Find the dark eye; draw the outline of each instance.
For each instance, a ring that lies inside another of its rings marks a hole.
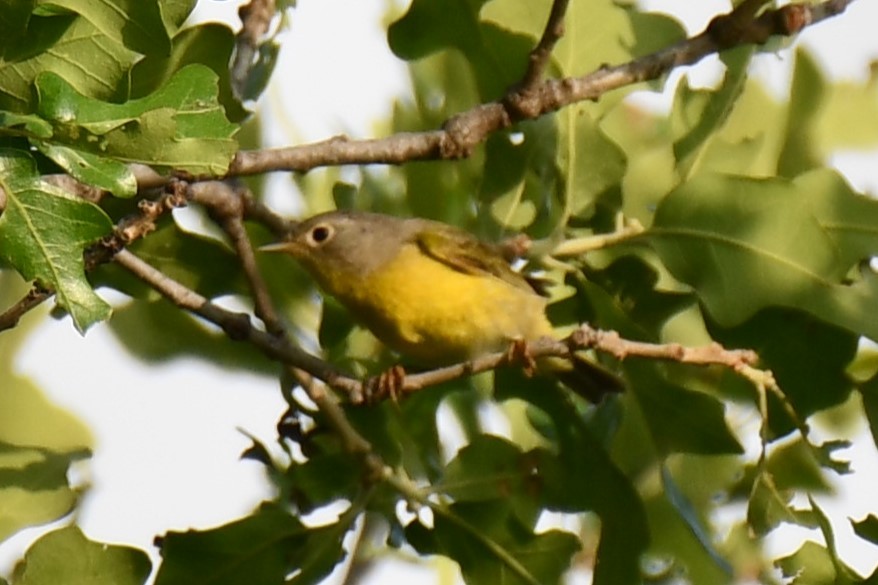
[[[333,234],[333,230],[330,226],[326,225],[318,225],[313,228],[310,233],[310,238],[314,244],[321,244],[325,242],[331,238]]]

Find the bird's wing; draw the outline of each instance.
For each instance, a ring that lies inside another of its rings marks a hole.
[[[429,226],[417,232],[414,236],[414,241],[426,255],[462,273],[484,276],[493,276],[524,290],[534,292],[523,276],[513,270],[495,247],[479,240],[464,231],[449,226],[431,223]]]

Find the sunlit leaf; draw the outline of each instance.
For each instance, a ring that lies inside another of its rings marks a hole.
[[[61,76],[79,93],[103,100],[120,98],[129,68],[138,57],[137,53],[128,49],[100,32],[84,18],[77,18],[73,15],[44,17],[34,16],[29,20],[27,32],[28,43],[12,44],[4,54],[0,67],[0,108],[18,112],[30,112],[34,103],[33,81],[40,73],[53,72]]]
[[[749,63],[754,51],[754,47],[743,47],[722,55],[727,68],[722,85],[717,90],[691,90],[686,83],[680,83],[674,102],[674,110],[671,114],[672,124],[675,120],[680,128],[676,131],[681,135],[674,141],[674,153],[678,162],[678,169],[683,177],[689,177],[697,170],[700,159],[714,138],[719,135],[718,130],[725,124],[744,89]]]
[[[138,189],[136,179],[131,169],[126,165],[118,161],[99,156],[86,151],[74,149],[49,142],[37,141],[36,146],[41,152],[56,163],[68,173],[83,183],[106,189],[119,197],[132,197]]]
[[[227,118],[232,121],[239,122],[247,115],[241,104],[233,95],[231,91],[229,65],[235,41],[234,32],[226,26],[218,23],[205,23],[200,25],[185,28],[173,37],[170,55],[149,54],[131,69],[131,85],[130,92],[132,98],[141,98],[157,90],[169,81],[176,72],[190,64],[197,63],[209,67],[219,77],[219,101],[224,106]]]
[[[106,0],[98,2],[85,0],[39,0],[38,4],[49,4],[79,14],[93,24],[101,33],[133,50],[145,54],[159,53],[166,54],[170,51],[170,41],[161,16],[161,3],[157,0]]]
[[[224,174],[237,145],[233,138],[236,127],[228,122],[217,100],[217,77],[211,70],[199,65],[191,65],[179,71],[158,90],[148,96],[121,104],[103,102],[81,95],[61,77],[48,73],[40,75],[37,80],[39,99],[38,113],[54,125],[54,139],[72,148],[128,162],[139,162],[163,168],[181,169],[196,174]]]
[[[0,489],[0,542],[24,528],[44,524],[61,518],[72,510],[78,499],[77,492],[68,484],[67,473],[73,461],[85,458],[89,453],[84,450],[64,453],[51,451],[46,448],[16,445],[0,440],[0,476],[4,477]],[[16,410],[18,416],[28,416],[28,411]]]
[[[88,540],[77,526],[68,526],[45,535],[35,542],[25,555],[24,562],[15,568],[14,582],[18,585],[41,585],[51,583],[59,585],[140,585],[144,584],[152,568],[147,553],[134,548],[107,544]]]
[[[7,194],[7,206],[0,219],[0,255],[26,278],[36,280],[53,289],[59,304],[69,312],[78,330],[83,332],[95,323],[108,317],[111,309],[93,290],[85,278],[82,254],[85,246],[108,234],[112,227],[110,220],[97,206],[69,194],[40,180],[34,161],[25,152],[3,149],[0,153],[0,185]]]

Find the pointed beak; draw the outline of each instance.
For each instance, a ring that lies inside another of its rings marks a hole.
[[[279,242],[261,246],[257,249],[261,252],[279,252],[292,253],[296,248],[293,242],[286,241],[282,241],[284,242]]]

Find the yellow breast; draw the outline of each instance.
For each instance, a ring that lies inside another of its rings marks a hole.
[[[456,362],[487,352],[502,349],[513,339],[534,339],[551,333],[552,329],[544,314],[545,300],[535,293],[519,288],[491,275],[475,275],[463,273],[423,254],[415,244],[406,244],[394,259],[365,277],[361,282],[333,283],[336,290],[328,291],[350,310],[354,317],[391,348],[426,365]]]

